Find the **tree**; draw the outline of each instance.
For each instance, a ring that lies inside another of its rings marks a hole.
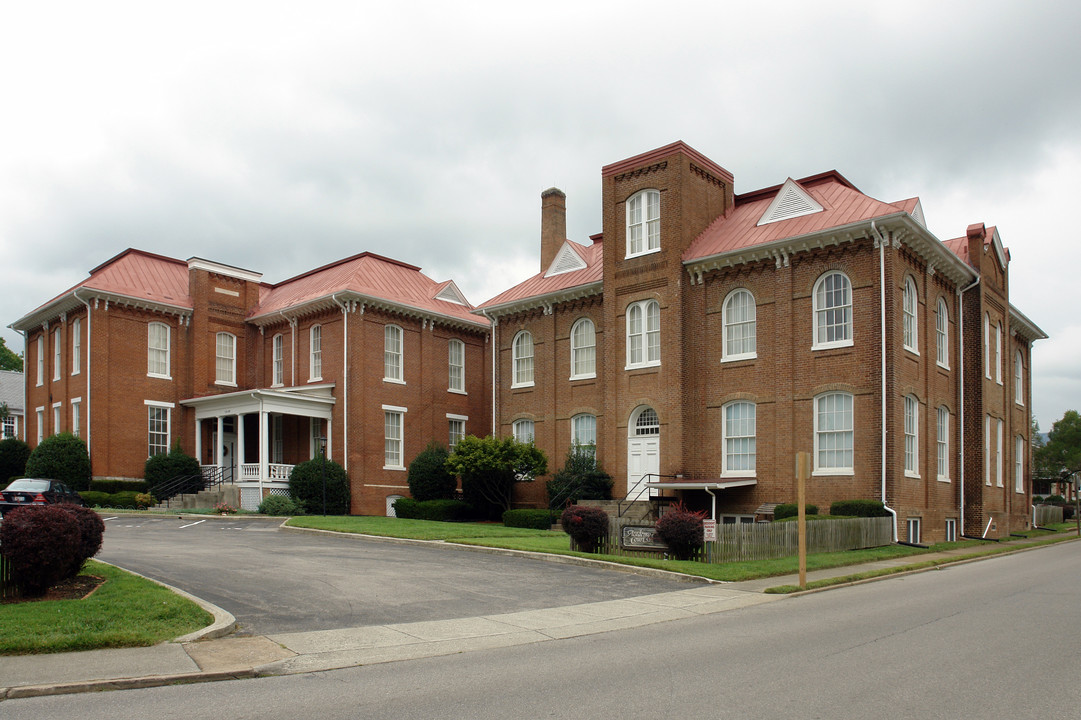
[[[412,497],[419,502],[423,501],[453,499],[457,484],[455,476],[451,474],[447,468],[446,462],[450,454],[449,450],[433,440],[409,465],[407,480]]]
[[[10,479],[24,476],[26,464],[30,454],[30,449],[28,444],[16,438],[8,438],[0,441],[0,490],[4,487]]]
[[[203,478],[200,465],[197,459],[188,455],[181,449],[179,441],[176,441],[168,454],[156,454],[147,459],[144,468],[144,478],[152,494],[158,488],[170,482],[185,478],[185,482],[176,487],[171,488],[171,494],[190,493],[197,492],[203,488]],[[166,499],[163,495],[154,495],[159,501]]]
[[[547,472],[547,457],[532,442],[522,443],[511,437],[500,439],[489,436],[482,439],[474,436],[466,436],[460,440],[454,451],[447,460],[447,469],[455,475],[461,477],[464,500],[487,517],[499,517],[511,507],[514,483],[530,481]]]
[[[43,439],[31,452],[26,464],[25,473],[27,477],[59,480],[75,490],[80,491],[89,489],[91,470],[86,442],[70,433],[60,433]]]
[[[568,451],[563,468],[556,472],[546,484],[549,506],[552,509],[575,503],[581,499],[591,499],[604,500],[611,499],[612,477],[604,471],[596,461],[594,445],[581,446],[576,443]]]
[[[1067,410],[1061,419],[1053,424],[1044,447],[1034,447],[1034,462],[1037,477],[1059,478],[1063,470],[1071,472],[1081,470],[1081,414],[1074,410]]]
[[[4,338],[0,336],[0,370],[7,370],[21,372],[23,371],[23,358],[8,348]]]

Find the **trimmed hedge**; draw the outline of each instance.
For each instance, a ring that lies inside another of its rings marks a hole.
[[[91,476],[90,461],[85,441],[69,433],[60,433],[45,438],[33,449],[27,460],[25,471],[26,477],[59,480],[74,490],[79,491],[88,489]]]
[[[559,517],[559,513],[542,509],[515,509],[504,512],[502,517],[504,526],[545,530],[549,530]]]
[[[656,536],[668,545],[670,551],[676,560],[690,560],[704,546],[704,539],[703,520],[706,514],[702,511],[693,511],[688,509],[680,503],[676,503],[656,522]]]
[[[0,441],[0,489],[4,488],[12,479],[24,476],[26,464],[31,451],[28,444],[18,438],[8,438]]]
[[[291,499],[308,513],[323,514],[323,481],[325,473],[326,493],[326,506],[325,510],[328,515],[348,515],[350,508],[350,480],[343,467],[332,460],[320,457],[297,464],[291,471],[289,479],[289,494]]]
[[[397,518],[450,522],[464,522],[473,518],[474,512],[473,507],[463,501],[455,500],[431,500],[419,502],[411,498],[400,498],[393,504]]]
[[[109,501],[111,497],[110,493],[95,491],[80,491],[79,494],[89,507],[105,507],[109,506]]]
[[[790,517],[794,517],[798,515],[798,503],[783,503],[776,506],[774,510],[774,519],[779,520]],[[811,504],[805,504],[805,513],[809,516],[818,514],[818,506]]]
[[[90,491],[111,494],[125,491],[144,492],[148,492],[149,484],[146,480],[99,479],[95,479],[90,481]]]
[[[433,441],[408,465],[407,482],[413,499],[420,501],[453,499],[457,486],[457,478],[447,470],[446,463],[449,453],[448,449]]]
[[[282,495],[269,495],[258,505],[258,512],[265,515],[274,516],[292,516],[302,514],[300,510],[290,498]]]
[[[135,496],[141,494],[134,491],[125,491],[116,493],[109,494],[108,507],[124,509],[139,509],[139,504]]]
[[[846,500],[832,502],[830,508],[830,515],[839,516],[868,517],[887,517],[891,515],[884,507],[882,501],[862,499],[864,500]]]
[[[82,538],[79,524],[73,515],[56,505],[18,507],[8,512],[0,526],[0,550],[11,568],[15,582],[25,596],[40,597],[52,586],[69,576],[71,569],[77,566]]]

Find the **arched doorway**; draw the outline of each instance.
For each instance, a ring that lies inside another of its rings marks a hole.
[[[655,410],[648,406],[641,406],[633,411],[628,422],[628,477],[627,486],[629,500],[646,500],[656,491],[646,491],[645,482],[659,480],[659,465],[660,429],[659,418]]]

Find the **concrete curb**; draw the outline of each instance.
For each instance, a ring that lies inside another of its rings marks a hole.
[[[125,678],[66,683],[51,685],[31,685],[8,688],[0,688],[0,700],[115,690],[136,689],[181,684],[190,684],[249,678],[253,678],[258,676],[254,669],[225,672],[199,672],[170,675],[155,675],[136,678]]]

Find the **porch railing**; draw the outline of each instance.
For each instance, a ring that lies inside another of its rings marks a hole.
[[[263,480],[276,481],[287,481],[294,465],[278,463],[270,463],[267,467],[267,475]],[[240,480],[248,482],[257,482],[260,478],[260,463],[245,463],[241,465]]]

